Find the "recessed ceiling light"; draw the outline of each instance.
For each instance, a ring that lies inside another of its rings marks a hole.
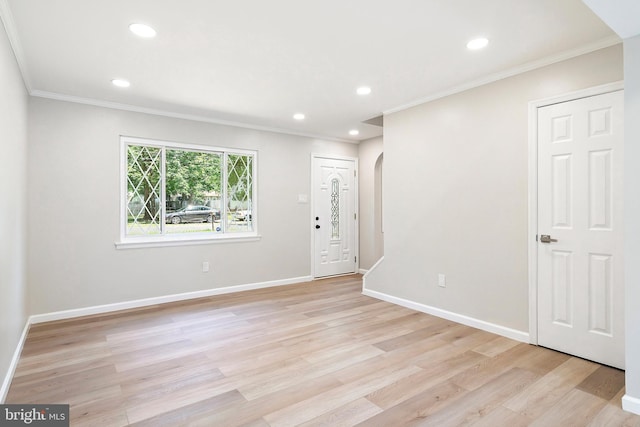
[[[156,36],[156,31],[151,27],[147,25],[138,23],[129,24],[129,28],[131,32],[141,37],[146,38],[151,38]]]
[[[351,130],[350,129],[349,133],[351,136],[355,136],[359,135],[359,131],[355,129]]]
[[[476,50],[481,49],[487,46],[489,42],[487,38],[477,38],[472,40],[467,43],[467,48],[471,50]]]
[[[305,115],[301,113],[297,113],[293,115],[293,118],[296,120],[303,120],[305,119]]]
[[[123,88],[126,88],[130,86],[130,82],[126,80],[122,79],[114,79],[111,81],[114,86],[115,86]]]
[[[358,90],[356,91],[358,95],[367,95],[371,93],[371,88],[367,86],[363,86],[356,89]]]

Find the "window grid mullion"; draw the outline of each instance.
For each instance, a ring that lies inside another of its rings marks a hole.
[[[161,235],[166,235],[166,147],[163,146],[161,149],[161,181],[160,220],[160,231]]]
[[[222,174],[222,187],[221,216],[222,234],[226,233],[228,228],[228,214],[227,210],[228,206],[227,201],[228,193],[227,189],[228,177],[228,153],[223,151],[223,164],[221,168]]]

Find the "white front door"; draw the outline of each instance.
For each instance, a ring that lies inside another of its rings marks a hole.
[[[623,91],[618,91],[538,108],[538,115],[538,344],[618,368],[624,368],[624,302],[622,230],[623,106]]]
[[[314,276],[319,277],[351,273],[356,272],[356,226],[357,222],[356,213],[356,174],[355,160],[348,160],[319,157],[313,157],[313,205],[312,209],[313,219],[312,223],[314,240]]]

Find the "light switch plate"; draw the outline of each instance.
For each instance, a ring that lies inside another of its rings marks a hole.
[[[438,274],[438,286],[443,288],[446,287],[446,278],[445,274],[440,274],[442,273]]]

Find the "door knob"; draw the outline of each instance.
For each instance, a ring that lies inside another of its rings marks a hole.
[[[541,235],[540,238],[540,242],[544,243],[548,243],[557,242],[557,239],[552,239],[550,235]]]
[[[320,225],[316,225],[315,227],[316,229],[320,229]]]

